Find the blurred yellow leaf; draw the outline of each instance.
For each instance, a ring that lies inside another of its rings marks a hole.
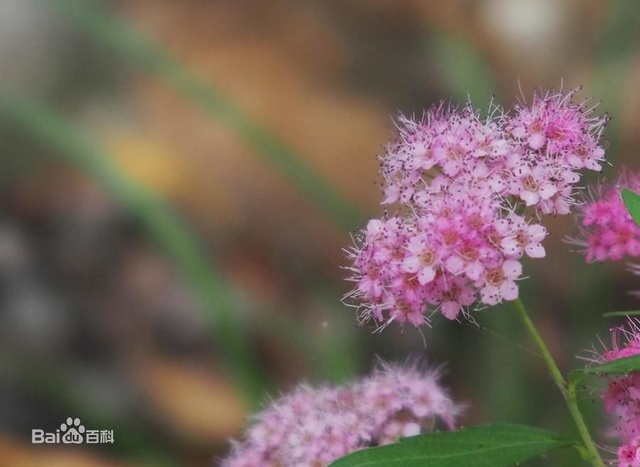
[[[111,135],[108,142],[111,151],[118,165],[123,172],[147,188],[161,195],[171,198],[179,197],[189,182],[190,174],[190,169],[181,157],[161,142],[150,139],[141,134],[135,133],[119,133]]]
[[[213,440],[224,443],[229,437],[236,436],[244,423],[245,409],[235,387],[220,374],[206,368],[200,367],[187,362],[149,357],[144,357],[143,361],[137,361],[138,370],[137,375],[143,388],[168,426],[183,438],[209,443]]]

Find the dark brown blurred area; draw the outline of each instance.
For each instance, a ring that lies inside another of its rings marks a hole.
[[[372,367],[374,355],[402,361],[411,356],[448,364],[447,383],[456,397],[469,405],[464,424],[511,421],[562,429],[569,425],[557,416],[560,403],[541,363],[533,356],[515,318],[479,312],[479,325],[436,322],[423,336],[413,330],[390,329],[381,335],[355,328],[352,310],[338,302],[351,285],[344,281],[349,231],[296,189],[230,125],[211,117],[157,76],[137,71],[100,47],[56,12],[56,1],[0,0],[0,78],[4,92],[18,92],[49,103],[68,115],[105,147],[122,172],[172,204],[206,247],[208,259],[222,271],[234,303],[247,325],[263,366],[279,394],[300,380],[342,379]],[[539,87],[584,87],[583,95],[605,100],[600,108],[613,114],[611,159],[615,166],[635,166],[640,120],[640,57],[637,46],[638,22],[613,2],[586,3],[574,0],[403,1],[120,0],[98,2],[127,18],[140,35],[150,38],[268,131],[291,147],[310,167],[363,213],[348,228],[356,231],[368,217],[381,215],[377,157],[393,134],[393,118],[400,112],[419,115],[425,107],[445,99],[463,100],[469,95],[482,108],[493,93],[505,107]],[[228,450],[227,439],[240,435],[248,410],[219,357],[218,344],[209,332],[207,313],[172,263],[153,242],[137,218],[116,202],[101,184],[39,142],[0,126],[3,142],[0,179],[0,466],[68,466],[209,465]],[[602,312],[639,306],[625,292],[636,286],[622,264],[585,267],[561,240],[573,228],[569,219],[552,219],[547,259],[526,267],[533,279],[521,285],[564,370],[577,365],[574,355],[591,346],[598,331],[604,337],[610,324],[600,318]],[[115,445],[42,447],[30,444],[32,428],[55,430],[68,416],[79,417],[89,426],[114,430]],[[281,322],[294,323],[290,341]]]

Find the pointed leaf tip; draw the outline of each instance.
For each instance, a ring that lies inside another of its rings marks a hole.
[[[621,195],[626,208],[636,224],[640,226],[640,195],[628,189],[624,189],[621,191]]]
[[[625,357],[614,360],[598,365],[589,367],[579,371],[583,374],[594,374],[598,375],[605,374],[626,375],[635,371],[640,371],[640,355],[632,355],[634,356]]]
[[[399,443],[361,450],[346,456],[332,463],[330,467],[415,467],[427,465],[431,467],[458,467],[462,465],[472,465],[476,467],[508,467],[544,454],[554,450],[579,445],[576,441],[563,438],[553,432],[529,426],[509,424],[492,425],[468,428],[452,432],[437,432],[406,438]]]

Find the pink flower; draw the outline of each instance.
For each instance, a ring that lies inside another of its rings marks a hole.
[[[404,258],[401,268],[405,271],[411,273],[416,274],[418,281],[421,285],[425,285],[433,280],[435,277],[439,260],[437,256],[440,250],[437,245],[432,244],[425,234],[412,237],[409,241],[407,247],[407,251],[408,255]]]
[[[461,411],[461,406],[456,406],[440,385],[438,371],[422,372],[415,367],[403,367],[381,364],[370,376],[355,383],[355,390],[360,399],[356,408],[362,418],[367,419],[372,427],[372,438],[379,444],[386,444],[396,441],[399,437],[415,435],[433,427],[434,417],[440,418],[449,430],[455,430],[455,422]]]
[[[482,275],[485,270],[485,266],[483,260],[487,254],[487,250],[491,248],[481,239],[473,238],[462,238],[455,250],[447,259],[445,263],[446,270],[454,276],[463,274],[470,280],[475,281]]]
[[[575,147],[572,151],[567,153],[566,158],[567,163],[573,168],[578,169],[586,168],[593,171],[599,171],[602,169],[601,162],[603,162],[605,158],[605,152],[603,148],[598,146],[594,140],[590,138],[586,138],[583,142]]]
[[[573,170],[586,169],[599,171],[604,160],[604,150],[598,143],[608,118],[592,116],[593,107],[587,108],[584,103],[575,105],[573,98],[576,91],[571,91],[566,94],[535,94],[531,106],[519,105],[515,106],[515,115],[507,124],[508,131],[516,140],[525,145],[519,157],[510,159],[510,167],[514,170],[515,186],[512,191],[520,196],[528,206],[536,205],[542,214],[569,214],[573,203],[573,188],[580,178],[580,174]],[[518,173],[518,167],[527,167],[524,174]]]
[[[513,259],[518,259],[525,253],[532,258],[543,258],[546,254],[545,250],[541,243],[544,239],[547,233],[546,229],[541,224],[530,224],[521,216],[513,214],[507,218],[496,222],[496,229],[504,237],[500,243],[501,248],[506,257]]]
[[[356,236],[356,246],[348,251],[353,264],[349,269],[356,288],[344,298],[357,307],[361,321],[374,319],[381,329],[392,322],[420,326],[429,323],[429,316],[437,311],[448,319],[455,319],[476,303],[480,306],[515,300],[519,294],[517,282],[522,273],[520,257],[541,258],[547,255],[542,244],[547,232],[539,220],[541,214],[568,214],[574,206],[574,190],[580,179],[579,169],[598,170],[605,154],[598,141],[606,119],[591,116],[593,110],[572,102],[574,92],[563,94],[535,95],[531,106],[517,105],[512,117],[494,105],[485,119],[469,105],[459,109],[440,105],[416,121],[402,116],[398,122],[398,139],[389,145],[380,160],[385,194],[383,204],[398,203],[400,208],[395,216],[370,222],[365,231]],[[636,244],[627,233],[625,238],[597,237],[598,255],[616,255],[616,241],[633,252]]]
[[[255,416],[256,423],[249,429],[244,440],[240,442],[233,441],[231,454],[221,462],[221,467],[278,467],[325,466],[334,460],[356,450],[397,441],[400,437],[409,436],[432,430],[437,417],[443,421],[447,428],[455,430],[455,422],[462,408],[454,403],[440,384],[438,371],[420,371],[415,367],[402,367],[382,364],[369,376],[342,387],[324,386],[317,388],[301,385],[288,394],[273,402],[267,409]]]
[[[502,264],[492,269],[486,271],[486,276],[484,281],[484,285],[480,290],[480,295],[482,303],[489,305],[495,305],[502,300],[515,300],[518,296],[518,288],[515,281],[522,274],[522,264],[515,260],[505,260]]]
[[[627,256],[635,257],[640,256],[640,228],[635,223],[626,209],[621,197],[621,188],[628,188],[635,191],[640,191],[640,176],[625,172],[614,186],[603,185],[595,189],[592,195],[592,199],[581,204],[578,218],[579,230],[579,238],[573,238],[569,241],[584,248],[587,262],[608,260],[617,261]]]
[[[623,444],[618,448],[617,453],[618,467],[640,467],[640,439],[636,438],[627,444]]]
[[[633,372],[625,376],[610,377],[608,387],[603,396],[604,407],[612,422],[612,427],[609,434],[619,440],[620,445],[616,450],[619,466],[640,467],[640,372]],[[629,318],[626,326],[613,328],[611,332],[612,347],[596,357],[596,362],[600,363],[640,354],[640,320]]]
[[[440,283],[437,292],[439,294],[436,302],[440,303],[440,311],[444,317],[450,320],[455,320],[463,309],[473,304],[476,300],[476,294],[474,290],[466,280],[455,277],[446,281],[440,277]]]
[[[574,104],[573,99],[577,89],[564,94],[555,94],[549,93],[542,95],[536,93],[530,106],[517,105],[515,109],[516,114],[509,123],[510,133],[520,141],[526,141],[530,149],[551,156],[559,156],[564,160],[571,159],[574,167],[580,168],[584,167],[599,171],[598,162],[603,160],[603,153],[597,143],[607,121],[607,117],[595,117],[591,115],[593,108],[586,108],[584,104]],[[583,161],[590,161],[582,164],[578,163],[575,156]]]
[[[536,205],[541,201],[547,200],[557,193],[558,189],[556,183],[552,181],[552,176],[549,170],[542,166],[536,166],[532,168],[525,165],[521,165],[514,170],[512,182],[512,193],[519,196],[525,202],[526,206],[532,206]]]

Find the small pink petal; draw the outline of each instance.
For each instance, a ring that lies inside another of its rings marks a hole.
[[[532,258],[542,258],[546,256],[546,252],[543,246],[539,243],[531,243],[525,247],[525,251],[528,256]]]
[[[425,285],[430,282],[435,278],[435,269],[431,267],[423,267],[421,271],[418,274],[418,280],[421,285]]]
[[[518,298],[518,287],[515,282],[511,281],[505,281],[500,287],[500,292],[502,297],[506,300],[510,301],[514,300]]]
[[[457,275],[463,272],[465,265],[464,261],[460,257],[456,255],[451,255],[445,262],[445,267],[451,274]]]
[[[401,269],[406,272],[413,273],[417,273],[422,266],[422,264],[418,256],[413,255],[407,258],[402,262]]]
[[[556,186],[550,183],[544,183],[540,188],[539,192],[538,192],[541,199],[546,200],[552,197],[558,191]]]
[[[503,264],[502,268],[506,277],[513,279],[517,278],[521,275],[522,271],[522,265],[519,261],[513,260],[506,260]]]
[[[520,198],[524,201],[525,201],[526,206],[531,206],[537,204],[540,199],[539,195],[537,193],[529,191],[523,190],[519,193]]]
[[[481,302],[489,306],[497,304],[500,300],[500,292],[498,288],[493,286],[489,286],[487,285],[480,290]]]
[[[540,242],[546,237],[547,233],[546,228],[539,224],[535,224],[528,227],[527,232],[531,242]]]
[[[640,241],[639,241],[635,239],[630,239],[626,244],[626,249],[627,253],[631,256],[639,256],[640,254]]]
[[[545,144],[546,140],[545,136],[541,133],[533,133],[527,140],[527,141],[530,147],[535,150],[539,149]]]
[[[518,241],[512,237],[507,237],[501,241],[502,251],[507,255],[518,255],[521,251]]]
[[[475,261],[470,263],[469,263],[466,269],[465,273],[468,278],[472,281],[478,280],[483,273],[485,269],[484,265],[479,261]]]
[[[456,319],[460,311],[460,306],[457,302],[453,301],[447,301],[442,303],[441,312],[446,319],[452,320]]]

